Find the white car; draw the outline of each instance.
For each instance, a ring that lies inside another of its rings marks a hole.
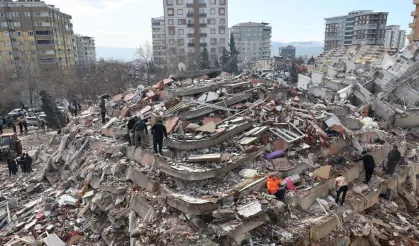
[[[18,116],[20,114],[24,115],[26,114],[26,110],[24,109],[13,109],[12,111],[8,113],[8,116],[12,116],[13,117]]]

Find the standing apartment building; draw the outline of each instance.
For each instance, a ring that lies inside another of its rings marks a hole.
[[[73,41],[73,26],[71,20],[71,16],[61,12],[58,8],[47,4],[38,0],[24,0],[14,1],[0,0],[0,62],[8,67],[17,71],[19,67],[31,62],[38,64],[42,70],[48,70],[58,66],[62,67],[71,66],[75,64]]]
[[[411,43],[414,42],[419,41],[419,24],[415,24],[418,23],[419,7],[419,0],[413,0],[413,4],[415,5],[415,10],[411,12],[411,16],[413,17],[413,22],[409,24],[409,28],[411,28],[412,29],[410,33],[407,37],[407,38]]]
[[[193,57],[198,57],[202,49],[206,47],[209,54],[210,62],[213,63],[222,55],[223,49],[228,47],[228,0],[163,0],[164,10],[164,19],[167,63],[168,67],[176,67],[181,62],[188,64],[187,60]]]
[[[291,59],[291,60],[295,59],[296,55],[296,47],[291,45],[288,45],[286,46],[278,48],[280,49],[279,55],[285,59]]]
[[[325,43],[324,50],[326,51],[332,49],[352,45],[377,45],[382,46],[384,45],[387,22],[388,12],[378,12],[370,10],[359,10],[350,12],[346,15],[333,17],[325,19],[326,23],[325,30]]]
[[[240,23],[232,27],[231,31],[234,37],[237,49],[239,52],[238,60],[241,61],[248,59],[250,60],[255,59],[266,59],[271,57],[271,39],[272,27],[267,23],[245,22],[247,23]]]
[[[152,31],[152,43],[153,51],[154,63],[159,66],[165,66],[167,63],[166,42],[165,25],[165,21],[164,16],[160,17],[154,18],[151,19]]]
[[[405,46],[406,35],[406,31],[404,30],[400,30],[400,26],[396,25],[389,25],[391,26],[387,26],[387,29],[385,34],[385,38],[384,47],[386,48],[399,50]]]
[[[75,57],[75,63],[80,67],[90,68],[90,67],[96,63],[95,39],[93,37],[78,35],[74,35],[75,37],[75,50],[76,48]]]

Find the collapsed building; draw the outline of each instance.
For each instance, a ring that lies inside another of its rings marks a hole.
[[[376,65],[356,63],[352,66],[339,64],[327,67],[327,72],[300,80],[297,88],[252,76],[239,75],[231,79],[202,77],[193,79],[173,76],[163,80],[153,86],[133,88],[122,94],[113,96],[108,105],[107,124],[100,123],[98,107],[90,107],[79,116],[73,118],[61,135],[56,135],[33,150],[35,173],[29,176],[1,177],[4,185],[0,190],[0,229],[2,245],[26,244],[67,245],[305,245],[379,245],[384,242],[396,245],[418,243],[419,232],[417,228],[418,190],[416,182],[419,172],[417,135],[398,125],[405,130],[391,129],[392,124],[400,124],[400,116],[411,117],[415,105],[409,98],[409,103],[401,104],[401,96],[395,91],[404,83],[415,86],[413,74],[408,75],[415,64],[405,53],[392,58],[384,53],[382,64],[387,64],[385,68],[376,70]],[[166,127],[169,137],[165,139],[163,153],[156,156],[151,149],[152,136],[148,135],[146,148],[128,145],[127,119],[134,116],[148,120],[148,128],[161,119]],[[381,164],[395,143],[406,157],[394,176],[385,176]],[[291,185],[283,202],[266,192],[266,179],[273,174],[282,177],[284,185]],[[374,156],[378,166],[370,185],[364,184],[363,164],[354,161],[366,149]],[[334,201],[334,178],[341,173],[351,184],[344,206],[337,206]],[[316,94],[314,88],[326,93]],[[351,56],[357,56],[355,48]]]

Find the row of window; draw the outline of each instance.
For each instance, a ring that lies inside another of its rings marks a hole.
[[[167,11],[168,16],[174,16],[175,14],[174,8],[168,8]],[[184,13],[183,9],[178,9],[176,10],[177,16],[183,16],[184,14]],[[219,8],[218,10],[218,14],[221,15],[225,15],[225,8]],[[210,15],[216,15],[216,10],[215,8],[211,8],[210,11]],[[187,13],[188,16],[190,16],[194,14],[193,10],[191,9],[189,9]],[[199,12],[201,14],[206,14],[205,11],[205,9],[200,9]]]
[[[205,19],[201,18],[200,21],[201,24],[205,24],[216,25],[216,19]],[[186,23],[186,20],[184,19],[179,19],[178,21],[178,25],[194,24],[194,19],[189,19]],[[174,19],[168,19],[168,25],[174,25]],[[220,19],[220,25],[225,25],[226,22],[225,19]]]
[[[176,0],[176,4],[179,5],[183,5],[185,1],[188,4],[193,4],[194,0]],[[173,5],[174,1],[175,0],[166,0],[166,4],[169,5]],[[209,0],[209,4],[213,5],[217,4],[217,0]],[[218,0],[220,5],[226,5],[226,1],[228,0]],[[207,0],[199,0],[199,3],[202,4],[206,4]]]
[[[221,27],[219,27],[218,34],[225,34],[225,28]],[[184,29],[178,29],[178,34],[180,35],[184,35]],[[174,35],[176,34],[175,30],[169,30],[169,35],[173,36]],[[216,29],[212,29],[214,28],[210,29],[210,34],[217,34],[217,33]],[[200,33],[204,34],[208,33],[206,31],[206,29],[200,29]],[[189,33],[192,34],[194,33],[192,29],[191,28]],[[153,38],[157,38],[157,36],[157,35],[154,35],[153,34]],[[164,35],[159,35],[158,36],[163,36],[164,38]]]
[[[217,43],[217,39],[215,38],[210,38],[210,44],[212,45],[216,45]],[[219,40],[219,44],[226,44],[226,39],[224,38],[220,38]],[[184,39],[178,39],[177,42],[178,45],[184,45]],[[175,39],[169,39],[169,45],[174,45],[175,43]],[[206,39],[205,38],[201,38],[200,41],[200,43],[206,43]],[[189,43],[191,44],[195,43],[195,39],[189,39]]]
[[[35,17],[53,17],[56,19],[60,19],[66,21],[70,21],[70,17],[68,16],[63,15],[55,13],[51,14],[47,12],[36,12],[31,14],[31,12],[23,12],[23,16],[26,17],[31,17],[31,15]],[[0,12],[0,17],[5,18],[7,18],[20,17],[20,13],[18,12]]]

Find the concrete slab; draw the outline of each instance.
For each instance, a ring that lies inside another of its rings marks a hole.
[[[43,239],[43,242],[48,246],[66,246],[66,244],[55,234],[50,234],[49,236]]]

